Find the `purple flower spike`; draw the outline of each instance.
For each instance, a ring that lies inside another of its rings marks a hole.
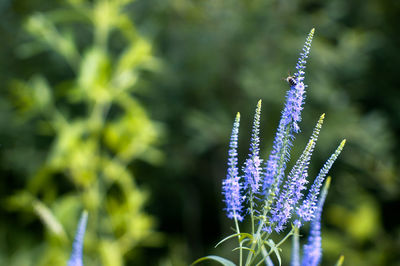
[[[261,165],[263,160],[259,156],[259,141],[260,143],[259,136],[260,119],[261,107],[261,100],[259,100],[256,110],[254,120],[251,139],[250,149],[250,153],[245,163],[243,171],[244,175],[245,188],[249,191],[252,201],[252,196],[259,193],[260,182],[262,171]]]
[[[315,212],[317,208],[317,198],[321,187],[325,177],[329,171],[335,161],[341,152],[345,144],[346,140],[343,140],[335,151],[324,165],[320,171],[313,184],[306,198],[303,202],[301,206],[297,210],[297,214],[299,218],[294,224],[301,226],[302,221],[311,221],[314,217]]]
[[[261,174],[262,172],[261,164],[262,160],[257,156],[255,156],[255,157],[247,159],[245,163],[244,171],[245,185],[247,189],[248,187],[251,193],[251,194],[256,195],[259,191]]]
[[[310,51],[311,45],[315,31],[314,27],[310,32],[306,40],[306,42],[304,46],[303,47],[302,53],[300,53],[300,56],[297,62],[296,66],[297,72],[293,75],[296,77],[297,81],[298,82],[302,82],[304,79],[306,59],[307,59]]]
[[[226,204],[226,209],[228,218],[232,219],[243,220],[242,211],[242,206],[243,198],[241,194],[242,186],[239,181],[240,181],[237,164],[238,164],[237,154],[238,142],[238,135],[240,120],[240,114],[238,113],[235,120],[232,131],[230,142],[229,156],[228,163],[228,171],[226,179],[223,182],[223,194],[225,197],[224,201]]]
[[[322,191],[315,214],[315,216],[311,223],[310,233],[308,239],[308,243],[304,245],[303,249],[303,253],[302,266],[315,266],[319,265],[322,257],[321,236],[321,215],[323,207],[328,191],[330,184],[330,179],[329,176]]]
[[[262,102],[260,99],[257,104],[256,112],[255,113],[251,139],[250,150],[251,154],[249,155],[252,157],[258,156],[259,154],[259,141],[260,143],[259,136],[260,131],[259,129],[260,125],[261,107]]]
[[[87,222],[88,214],[85,210],[81,216],[73,244],[72,253],[67,265],[70,266],[82,266],[83,264],[82,257],[83,247],[83,243],[86,227]]]
[[[282,114],[283,121],[285,126],[289,125],[293,126],[291,130],[295,133],[298,133],[300,130],[298,124],[301,120],[301,112],[303,108],[302,105],[304,104],[305,92],[305,86],[303,82],[299,82],[292,87],[289,91],[287,95],[287,100],[286,105]]]
[[[273,208],[272,208],[270,213],[271,217],[270,218],[271,223],[276,224],[275,230],[278,232],[282,230],[292,215],[292,211],[295,206],[303,195],[302,192],[306,187],[304,186],[309,182],[305,179],[308,177],[308,168],[314,148],[318,139],[319,134],[325,115],[326,114],[322,114],[315,127],[308,143],[302,154],[290,172]]]
[[[304,78],[304,72],[306,61],[308,57],[314,32],[313,28],[307,37],[306,42],[301,53],[296,66],[297,71],[294,75],[295,81],[290,82],[291,87],[290,88],[286,95],[286,101],[276,135],[273,144],[273,148],[266,164],[263,188],[270,201],[272,196],[277,194],[283,178],[284,172],[286,168],[286,163],[290,157],[289,151],[294,139],[294,133],[298,133],[300,130],[298,124],[301,120],[301,110],[302,112],[305,96],[305,89],[306,87],[303,82]]]

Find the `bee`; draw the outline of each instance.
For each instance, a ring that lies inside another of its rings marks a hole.
[[[288,85],[293,86],[297,85],[297,82],[296,77],[292,76],[290,76],[290,73],[286,79],[285,80],[290,84]]]

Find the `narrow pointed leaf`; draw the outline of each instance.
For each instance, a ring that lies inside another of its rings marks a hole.
[[[267,242],[267,244],[271,247],[271,251],[274,252],[278,260],[280,266],[281,266],[281,263],[280,250],[276,245],[270,238]]]
[[[248,239],[253,240],[253,236],[251,234],[247,233],[239,233],[237,234],[233,234],[225,238],[219,242],[215,245],[215,248],[219,246],[222,243],[231,238],[237,237],[240,236],[239,239],[239,241],[241,241],[246,238],[250,238]]]
[[[50,208],[48,207],[42,202],[38,200],[34,200],[32,203],[33,207],[33,209],[35,212],[39,217],[49,231],[53,234],[58,237],[62,240],[66,240],[67,236],[64,229],[62,225],[55,216]]]
[[[225,266],[236,266],[236,264],[235,264],[229,260],[226,259],[215,255],[208,255],[210,256],[203,257],[197,260],[190,265],[193,265],[198,264],[200,262],[207,260],[212,260],[216,261]]]
[[[247,247],[237,247],[235,248],[231,251],[241,250],[239,249],[246,250],[247,250],[253,253],[254,255],[255,253],[256,252],[252,249]]]

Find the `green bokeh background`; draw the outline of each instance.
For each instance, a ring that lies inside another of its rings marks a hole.
[[[344,151],[331,172],[332,184],[323,213],[323,265],[332,265],[342,253],[345,257],[345,265],[400,265],[400,183],[399,179],[400,87],[398,75],[400,36],[398,28],[400,5],[397,1],[382,0],[282,1],[260,0],[65,0],[1,0],[0,5],[0,177],[0,265],[63,265],[68,257],[79,214],[85,208],[90,212],[85,245],[85,265],[186,265],[202,255],[215,254],[232,257],[230,243],[214,251],[213,245],[229,233],[232,224],[222,212],[221,181],[225,174],[227,150],[231,126],[236,112],[241,111],[240,154],[246,155],[254,109],[258,100],[262,98],[261,148],[265,155],[269,152],[287,87],[282,78],[294,70],[295,63],[308,31],[315,26],[316,33],[306,71],[307,97],[301,125],[302,131],[296,139],[293,154],[298,155],[320,114],[326,112],[326,118],[313,159],[310,176],[314,176],[342,138],[348,141]]]

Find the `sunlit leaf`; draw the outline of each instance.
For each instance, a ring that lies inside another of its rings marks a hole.
[[[52,211],[44,204],[38,200],[34,200],[32,203],[33,208],[34,212],[38,215],[44,224],[49,230],[50,232],[54,234],[62,240],[64,241],[68,238],[63,227],[56,217],[54,215]]]
[[[344,257],[345,256],[341,255],[338,260],[336,264],[334,265],[337,266],[342,266],[344,261]]]

